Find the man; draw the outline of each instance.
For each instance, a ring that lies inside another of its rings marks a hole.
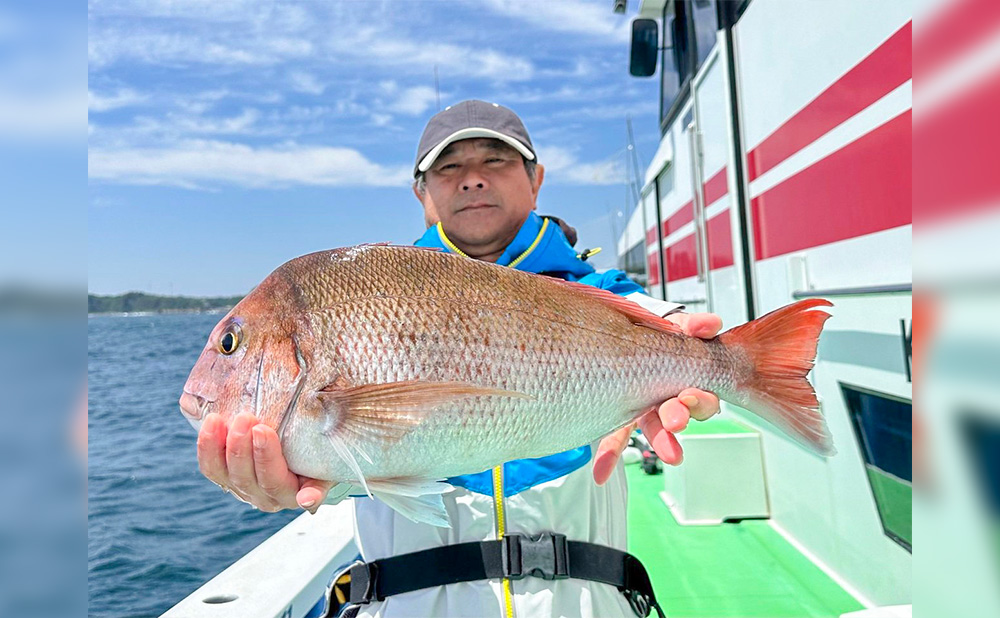
[[[678,307],[635,294],[642,290],[618,271],[599,274],[576,254],[556,220],[539,217],[534,211],[544,174],[524,125],[512,111],[492,103],[466,101],[442,111],[430,120],[421,139],[414,172],[414,193],[423,206],[428,230],[416,243],[511,267],[597,286],[632,298],[663,314]],[[410,521],[376,500],[355,499],[356,540],[366,562],[464,543],[489,541],[518,534],[560,533],[567,539],[625,551],[625,479],[618,461],[633,428],[626,427],[597,443],[540,459],[509,462],[490,471],[448,479],[455,489],[444,496],[452,528],[439,528]],[[550,581],[534,577],[515,580],[495,578],[418,588],[361,606],[362,615],[401,616],[452,616],[631,615],[630,603],[612,585],[575,577]],[[199,434],[198,451],[202,473],[246,501],[266,511],[300,507],[314,511],[324,501],[342,499],[351,490],[341,485],[331,492],[331,483],[299,477],[288,471],[275,432],[248,415],[239,415],[228,430],[216,415],[208,415]],[[702,421],[718,411],[718,399],[712,394],[690,389],[641,416],[639,425],[662,460],[676,466],[683,455],[674,433],[683,429],[691,416]],[[717,316],[672,314],[668,317],[694,336],[713,337],[722,325]],[[435,564],[420,564],[431,573]]]

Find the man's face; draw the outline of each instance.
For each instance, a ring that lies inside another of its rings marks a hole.
[[[534,182],[529,178],[520,154],[499,140],[478,138],[458,141],[446,148],[426,174],[426,194],[418,196],[424,206],[426,219],[432,212],[441,223],[447,235],[460,247],[478,248],[500,243],[506,247],[535,206],[543,172],[539,165]]]

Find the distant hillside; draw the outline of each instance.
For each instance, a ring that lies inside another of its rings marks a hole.
[[[243,296],[201,298],[178,296],[162,296],[147,294],[139,292],[131,292],[121,295],[108,296],[88,295],[88,313],[115,313],[203,311],[233,307],[241,300]]]

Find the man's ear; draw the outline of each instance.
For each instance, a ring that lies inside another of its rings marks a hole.
[[[543,165],[537,164],[535,170],[535,178],[532,184],[532,192],[533,196],[537,201],[538,194],[543,182],[544,178],[544,174],[545,170]]]
[[[417,188],[417,183],[413,183],[412,188],[414,195],[423,206],[425,224],[427,228],[437,224],[440,219],[435,205],[430,195],[426,190],[422,194]]]

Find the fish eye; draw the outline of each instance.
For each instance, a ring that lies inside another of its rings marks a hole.
[[[219,346],[220,351],[225,355],[229,355],[236,351],[241,341],[241,331],[238,325],[233,324],[226,330],[220,339]]]

